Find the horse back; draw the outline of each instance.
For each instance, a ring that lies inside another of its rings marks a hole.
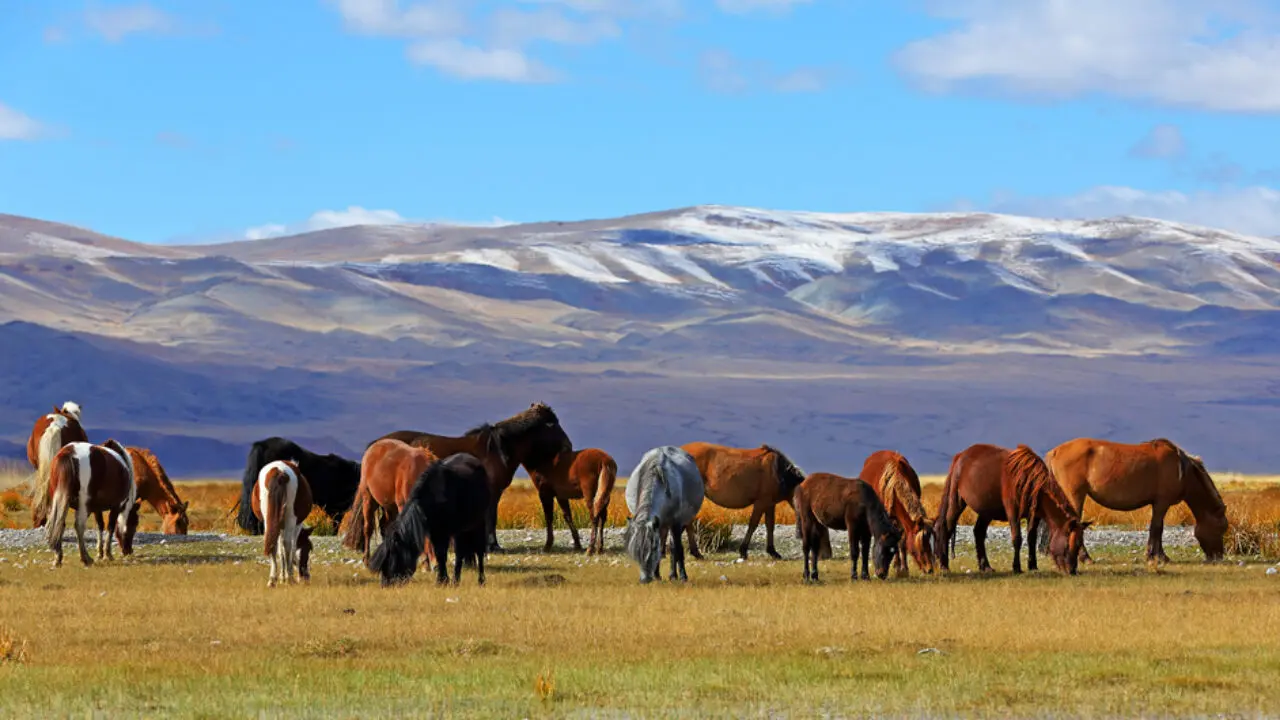
[[[134,479],[129,471],[113,451],[101,446],[91,445],[88,451],[89,476],[87,494],[89,510],[103,510],[118,509],[127,498],[134,486]],[[82,468],[80,472],[80,482],[85,483],[86,479]],[[83,447],[78,445],[68,447]]]

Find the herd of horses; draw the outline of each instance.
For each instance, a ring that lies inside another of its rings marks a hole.
[[[642,583],[658,577],[661,557],[670,555],[670,579],[686,581],[685,550],[700,559],[693,522],[705,501],[730,509],[751,508],[750,522],[738,550],[744,560],[761,518],[766,524],[766,553],[779,559],[774,543],[775,509],[784,501],[793,507],[804,560],[803,579],[817,581],[819,560],[831,558],[830,531],[849,533],[852,580],[908,573],[908,556],[925,574],[949,570],[958,520],[967,507],[977,515],[973,530],[980,571],[990,570],[985,541],[991,521],[1010,525],[1014,573],[1021,573],[1022,525],[1026,524],[1027,569],[1035,570],[1038,543],[1062,573],[1077,574],[1080,557],[1089,562],[1081,513],[1086,499],[1118,511],[1152,507],[1147,560],[1167,561],[1161,540],[1166,511],[1185,501],[1195,520],[1194,535],[1209,562],[1223,558],[1227,520],[1226,507],[1201,459],[1164,438],[1133,445],[1078,437],[1039,456],[1026,444],[1009,449],[981,443],[953,456],[936,517],[924,510],[919,476],[902,454],[884,449],[869,456],[857,477],[804,472],[775,447],[737,448],[701,442],[655,448],[645,453],[626,484],[628,514],[623,550],[638,565]],[[391,432],[370,442],[359,462],[333,454],[320,455],[278,436],[255,442],[248,453],[235,520],[244,531],[264,535],[264,553],[270,560],[269,585],[309,579],[310,529],[303,523],[315,506],[337,520],[343,546],[363,554],[366,566],[390,586],[411,579],[423,558],[440,583],[448,582],[448,551],[454,551],[454,583],[465,566],[474,566],[483,584],[485,554],[499,550],[496,510],[518,467],[526,470],[541,500],[547,531],[545,549],[553,548],[553,511],[558,504],[578,551],[584,550],[568,504],[578,498],[587,502],[591,532],[585,552],[602,553],[609,503],[617,478],[617,463],[598,448],[576,450],[551,406],[538,402],[511,417],[451,437],[413,430]],[[111,558],[112,537],[130,555],[143,501],[163,516],[165,533],[187,533],[187,510],[154,454],[143,448],[126,448],[114,440],[91,445],[82,425],[80,405],[69,402],[36,420],[27,448],[33,470],[32,526],[44,527],[58,566],[67,510],[75,510],[75,530],[83,564],[92,564],[83,539],[90,512],[99,527],[98,558]]]

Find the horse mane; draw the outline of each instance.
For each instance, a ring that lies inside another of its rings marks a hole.
[[[1192,476],[1204,491],[1206,498],[1213,504],[1216,511],[1225,513],[1226,506],[1201,457],[1188,453],[1182,448],[1171,442],[1169,443],[1177,450],[1180,460],[1180,473],[1183,477]]]
[[[1028,446],[1021,444],[1009,453],[1004,464],[1005,472],[1016,478],[1018,492],[1029,501],[1027,507],[1032,507],[1037,496],[1046,496],[1068,519],[1068,523],[1079,522],[1080,517],[1051,473],[1046,463]]]
[[[888,532],[895,533],[900,536],[902,531],[883,503],[878,495],[870,484],[856,478],[852,481],[857,483],[861,501],[865,509],[869,526],[873,534],[878,535]]]
[[[554,422],[558,424],[558,418],[550,406],[543,403],[534,403],[527,409],[506,419],[493,423],[482,423],[463,434],[469,437],[488,433],[489,451],[496,453],[503,463],[507,465],[511,447],[516,439],[531,431],[541,424]]]
[[[804,481],[805,473],[781,451],[774,447],[763,443],[759,448],[766,453],[772,453],[774,457],[776,475],[780,488],[785,492],[794,488]]]
[[[881,479],[881,486],[883,495],[888,501],[887,506],[896,498],[902,504],[911,520],[921,525],[931,525],[930,521],[918,495],[908,487],[902,465],[906,464],[906,460],[899,455],[886,464]]]
[[[127,447],[127,451],[135,452],[152,471],[164,493],[174,502],[181,503],[180,499],[172,482],[153,452],[146,448]]]

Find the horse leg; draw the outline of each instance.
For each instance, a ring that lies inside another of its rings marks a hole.
[[[460,580],[463,563],[463,552],[457,552],[457,548],[455,546],[454,571],[453,581],[455,585],[460,585]]]
[[[442,538],[434,536],[431,540],[434,550],[436,565],[436,579],[437,585],[448,585],[447,558],[449,543],[449,538],[446,536]]]
[[[897,566],[897,577],[909,577],[909,566],[907,557],[909,548],[908,532],[904,530],[901,540],[899,542],[899,550],[894,562]]]
[[[869,528],[863,534],[861,545],[862,564],[861,579],[866,580],[870,579],[869,567],[870,555],[872,543]]]
[[[956,502],[948,504],[948,510],[945,516],[939,518],[940,532],[935,533],[936,552],[942,569],[949,572],[949,559],[959,518],[966,508],[966,504],[961,498],[957,497]]]
[[[1041,519],[1034,516],[1028,520],[1027,537],[1028,563],[1028,571],[1037,571],[1037,552],[1038,530],[1042,523]]]
[[[96,510],[93,514],[98,530],[96,545],[97,552],[96,557],[99,561],[106,557],[105,536],[106,529],[102,512]]]
[[[106,536],[105,540],[106,556],[108,560],[114,560],[112,552],[112,542],[117,530],[120,513],[116,510],[111,510],[108,515],[107,524]]]
[[[776,513],[776,505],[771,504],[764,510],[764,517],[766,525],[766,552],[771,558],[778,559],[782,559],[782,557],[775,548],[774,541],[774,537]]]
[[[556,499],[569,529],[573,540],[575,551],[582,552],[583,548],[580,541],[580,537],[571,515],[571,509],[568,499],[563,497],[557,497]]]
[[[75,519],[75,529],[77,537],[77,541],[82,563],[87,567],[93,565],[93,560],[88,553],[84,537],[87,530],[88,511],[77,507]]]
[[[541,503],[544,515],[546,530],[546,540],[544,546],[544,552],[551,552],[554,538],[553,529],[554,513],[553,508],[554,494],[548,490],[539,493]]]
[[[763,514],[763,507],[758,503],[753,507],[748,526],[744,537],[739,549],[740,557],[745,560],[748,555],[748,551],[751,539],[758,525]]]
[[[979,572],[991,572],[992,568],[987,555],[986,546],[987,532],[990,522],[985,516],[979,515],[973,527],[975,548],[978,559]]]
[[[807,583],[811,581],[810,566],[810,541],[806,533],[804,533],[802,528],[800,537],[803,560],[803,581]]]
[[[488,516],[488,538],[489,552],[502,552],[503,548],[499,545],[496,533],[497,514],[500,494],[493,501],[489,509]]]
[[[1022,574],[1021,555],[1022,543],[1021,510],[1016,501],[1005,500],[1005,510],[1008,521],[1013,552],[1012,570],[1013,574]]]
[[[1082,520],[1083,518],[1083,507],[1087,499],[1087,488],[1083,487],[1067,489],[1068,500]],[[1095,563],[1093,559],[1088,553],[1086,544],[1082,540],[1079,560],[1091,564]]]
[[[1170,505],[1158,502],[1152,503],[1152,516],[1150,525],[1147,555],[1147,560],[1166,563],[1171,562],[1163,548],[1163,530],[1165,518]]]
[[[688,542],[687,547],[690,555],[695,559],[704,559],[698,545],[694,530],[694,523],[697,522],[696,519],[684,528]]]
[[[677,580],[677,570],[679,581],[687,582],[688,578],[685,566],[685,558],[683,540],[681,534],[682,528],[674,528],[672,536],[673,547],[672,560],[672,569],[671,580]]]

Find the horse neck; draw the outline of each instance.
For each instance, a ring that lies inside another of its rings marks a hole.
[[[1065,498],[1057,498],[1050,488],[1042,488],[1037,491],[1036,509],[1039,515],[1047,520],[1051,528],[1058,529],[1064,527],[1073,520],[1078,522],[1080,518],[1071,506],[1065,502]]]
[[[1196,467],[1191,459],[1184,460],[1187,464],[1183,482],[1184,492],[1184,500],[1188,508],[1198,522],[1211,518],[1221,518],[1225,516],[1226,506],[1208,474]]]

